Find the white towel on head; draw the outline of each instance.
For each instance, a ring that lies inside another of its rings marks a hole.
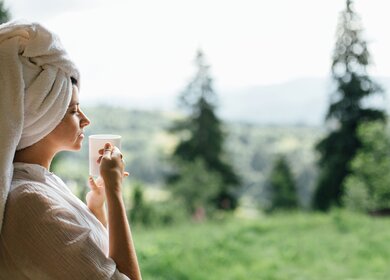
[[[71,99],[72,88],[70,77],[74,77],[79,82],[79,72],[75,66],[68,57],[57,36],[38,24],[22,22],[11,22],[0,25],[0,132],[0,233],[1,231],[5,205],[13,173],[13,160],[15,151],[25,148],[39,141],[53,130],[60,122],[65,114]]]

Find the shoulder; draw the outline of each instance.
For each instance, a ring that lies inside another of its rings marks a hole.
[[[31,181],[27,181],[15,184],[13,181],[13,187],[8,195],[7,202],[6,206],[7,208],[20,205],[25,207],[22,208],[27,208],[31,205],[37,206],[41,205],[42,206],[49,206],[51,201],[48,199],[49,195],[47,190],[47,186],[42,183]]]
[[[19,186],[11,191],[8,196],[5,208],[3,224],[3,234],[9,230],[14,233],[11,235],[22,235],[28,232],[35,231],[45,223],[45,221],[55,207],[56,202],[48,197],[43,187],[38,184],[30,182]]]
[[[67,229],[69,234],[70,231],[87,232],[88,230],[81,225],[76,213],[70,210],[68,206],[61,197],[61,195],[49,189],[51,188],[40,183],[30,182],[21,185],[11,191],[8,197],[5,209],[4,222],[4,230],[10,229],[19,233],[16,235],[31,234],[35,233],[37,236],[42,234],[49,235],[61,235],[63,230]]]

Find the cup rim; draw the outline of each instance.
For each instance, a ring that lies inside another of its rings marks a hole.
[[[119,139],[123,137],[121,135],[107,134],[93,134],[95,135],[91,135],[90,134],[89,139]]]

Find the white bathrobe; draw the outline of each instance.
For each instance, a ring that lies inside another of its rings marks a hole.
[[[0,236],[0,279],[9,280],[38,280],[53,279],[57,280],[130,279],[118,271],[115,263],[108,255],[108,238],[107,231],[97,218],[92,214],[85,204],[74,195],[59,177],[38,164],[14,163],[14,174],[4,217],[2,234]]]

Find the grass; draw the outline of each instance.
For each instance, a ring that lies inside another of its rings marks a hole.
[[[374,218],[342,211],[335,211],[329,214],[281,213],[252,220],[229,218],[221,221],[198,224],[189,223],[167,228],[149,229],[135,229],[134,236],[139,259],[144,279],[167,280],[244,279],[287,280],[333,280],[338,279],[371,280],[390,279],[390,218]]]

